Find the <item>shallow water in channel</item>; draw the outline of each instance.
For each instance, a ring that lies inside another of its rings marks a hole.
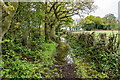
[[[56,53],[55,58],[57,62],[57,64],[73,64],[73,58],[71,56],[72,51],[71,48],[65,38],[60,37],[60,41],[59,41],[57,46],[56,49]]]

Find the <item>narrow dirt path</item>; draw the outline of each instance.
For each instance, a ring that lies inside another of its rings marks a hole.
[[[59,77],[66,78],[77,78],[77,76],[75,66],[77,65],[73,64],[66,64],[64,65],[58,66],[58,72],[61,76]]]

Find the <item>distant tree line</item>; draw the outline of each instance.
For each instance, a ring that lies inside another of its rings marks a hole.
[[[114,14],[106,14],[105,17],[102,18],[98,16],[99,17],[92,16],[88,16],[83,19],[80,20],[78,25],[80,26],[77,28],[83,28],[85,30],[89,30],[87,31],[94,30],[120,30],[120,28],[118,26],[118,21],[116,17],[115,18]]]

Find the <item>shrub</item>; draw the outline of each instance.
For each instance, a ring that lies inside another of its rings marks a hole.
[[[85,55],[87,59],[88,57],[89,61],[91,61],[95,63],[96,69],[98,72],[102,72],[106,73],[107,71],[108,76],[112,78],[113,77],[117,77],[118,75],[118,50],[120,42],[117,40],[118,36],[118,34],[113,34],[108,37],[106,37],[106,33],[102,33],[98,35],[100,36],[96,37],[95,36],[94,31],[93,33],[89,34],[91,33],[80,33],[75,35],[71,35],[71,37],[69,39],[71,47],[74,49],[74,53],[78,56]]]

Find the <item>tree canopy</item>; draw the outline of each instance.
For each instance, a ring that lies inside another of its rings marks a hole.
[[[94,4],[93,0],[85,1],[85,0],[78,2],[49,2],[51,1],[45,2],[6,2],[5,4],[3,0],[1,1],[3,10],[2,15],[3,15],[2,22],[2,34],[1,39],[9,29],[11,25],[11,28],[16,25],[17,26],[26,28],[26,35],[30,34],[31,27],[36,26],[34,27],[39,27],[39,30],[44,33],[45,33],[45,37],[46,41],[50,39],[55,39],[55,34],[57,29],[60,29],[60,26],[64,25],[68,25],[70,28],[72,24],[73,26],[73,22],[74,20],[70,17],[76,14],[80,16],[83,14],[87,14],[91,12],[95,9],[95,5],[94,7],[93,2]],[[42,27],[44,30],[41,31]]]
[[[104,15],[106,16],[102,18],[98,16],[99,17],[91,16],[93,15],[89,16],[88,16],[83,19],[81,19],[80,24],[81,25],[83,25],[80,27],[86,30],[111,30],[118,29],[118,22],[116,18],[113,14],[106,14],[108,15]]]

